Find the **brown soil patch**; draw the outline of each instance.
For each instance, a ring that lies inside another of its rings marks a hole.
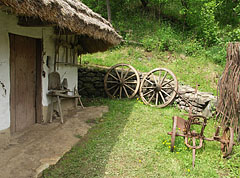
[[[108,112],[108,107],[104,106],[98,107],[88,107],[82,110],[73,111],[69,112],[67,116],[64,116],[65,122],[64,124],[60,124],[60,123],[57,119],[52,123],[43,125],[39,124],[36,124],[29,129],[21,133],[18,133],[12,136],[9,146],[7,148],[0,150],[0,173],[1,177],[6,178],[18,178],[37,177],[39,173],[40,173],[51,165],[54,164],[68,151],[80,140],[78,136],[84,136],[88,130],[94,124],[86,122],[89,120],[94,120],[101,117],[104,112]]]

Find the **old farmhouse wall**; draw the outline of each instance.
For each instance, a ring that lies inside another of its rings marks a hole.
[[[54,64],[55,46],[54,44],[56,36],[55,37],[53,27],[26,27],[18,26],[17,23],[18,21],[16,16],[0,11],[0,73],[1,71],[0,80],[0,132],[2,136],[5,133],[9,134],[10,120],[10,45],[9,34],[14,34],[34,38],[42,40],[43,44],[43,60],[42,83],[42,95],[43,117],[43,121],[47,120],[48,105],[50,104],[50,100],[47,96],[48,88],[48,74],[54,70]],[[61,79],[66,78],[68,79],[68,89],[73,90],[77,85],[77,67],[73,66],[68,66],[62,65],[57,67],[57,72],[60,72]],[[47,57],[49,60],[49,66],[46,65],[46,61]]]

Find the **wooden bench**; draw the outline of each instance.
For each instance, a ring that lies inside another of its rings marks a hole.
[[[52,72],[51,74],[50,72],[48,79],[49,79],[48,84],[48,88],[49,92],[48,92],[47,96],[51,97],[51,101],[50,116],[50,122],[52,122],[52,121],[54,98],[56,98],[58,105],[59,114],[61,119],[61,123],[63,123],[63,115],[61,103],[61,99],[67,98],[71,99],[75,99],[75,105],[76,109],[79,101],[81,107],[84,108],[83,103],[82,105],[81,97],[78,92],[76,88],[74,88],[74,91],[70,91],[69,89],[65,89],[68,87],[67,80],[68,79],[64,79],[62,83],[60,81],[60,76],[58,72]],[[69,95],[69,93],[72,93],[72,95]]]
[[[81,100],[81,97],[76,90],[73,93],[73,95],[68,95],[69,90],[50,90],[47,95],[51,97],[51,101],[50,116],[50,122],[52,122],[53,108],[54,101],[52,100],[55,98],[57,99],[59,114],[60,114],[61,122],[61,123],[65,122],[63,120],[63,115],[61,103],[61,99],[67,98],[71,99],[75,99],[75,107],[77,110],[78,102],[83,109],[84,109],[84,107]]]

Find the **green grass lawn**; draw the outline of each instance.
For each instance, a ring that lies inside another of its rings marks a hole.
[[[235,146],[233,153],[230,159],[223,159],[221,155],[220,146],[220,142],[205,142],[203,148],[196,151],[196,165],[194,169],[192,167],[192,150],[188,149],[184,144],[183,138],[177,137],[174,152],[170,152],[170,136],[166,133],[172,129],[172,116],[176,115],[184,117],[185,112],[179,110],[172,106],[162,109],[154,108],[144,105],[140,100],[134,99],[130,100],[124,99],[120,100],[102,99],[85,100],[88,105],[107,105],[110,111],[97,120],[97,124],[89,131],[87,135],[80,139],[80,142],[75,146],[55,165],[44,171],[43,177],[69,177],[75,177],[88,178],[97,177],[118,178],[137,177],[137,178],[162,177],[240,177],[240,146]],[[215,128],[212,118],[205,129],[205,136],[210,137],[214,134]]]

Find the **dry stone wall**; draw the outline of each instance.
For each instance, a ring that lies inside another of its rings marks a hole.
[[[190,109],[190,104],[192,107],[192,112],[195,114],[202,114],[208,117],[212,116],[212,114],[216,106],[217,102],[217,97],[212,94],[212,93],[196,91],[196,90],[189,86],[183,85],[179,85],[179,89],[178,90],[179,94],[176,97],[175,101],[177,104],[178,108],[184,110],[189,111]]]
[[[108,69],[106,68],[88,67],[82,67],[78,69],[78,87],[80,95],[87,97],[107,97],[107,96],[104,90],[104,77],[107,72]]]
[[[196,93],[194,89],[189,86],[183,85],[179,85],[179,95],[176,96],[175,103],[177,104],[178,108],[184,110],[189,111],[190,107],[189,102],[192,106],[192,110],[194,114],[202,114],[208,117],[212,115],[212,112],[216,104],[217,100],[216,96],[215,96],[211,93],[206,92],[202,92],[198,91]],[[82,67],[78,69],[78,87],[80,95],[81,95],[85,97],[107,97],[107,96],[104,90],[104,76],[106,75],[108,68],[92,67]],[[142,77],[144,74],[139,73]]]

